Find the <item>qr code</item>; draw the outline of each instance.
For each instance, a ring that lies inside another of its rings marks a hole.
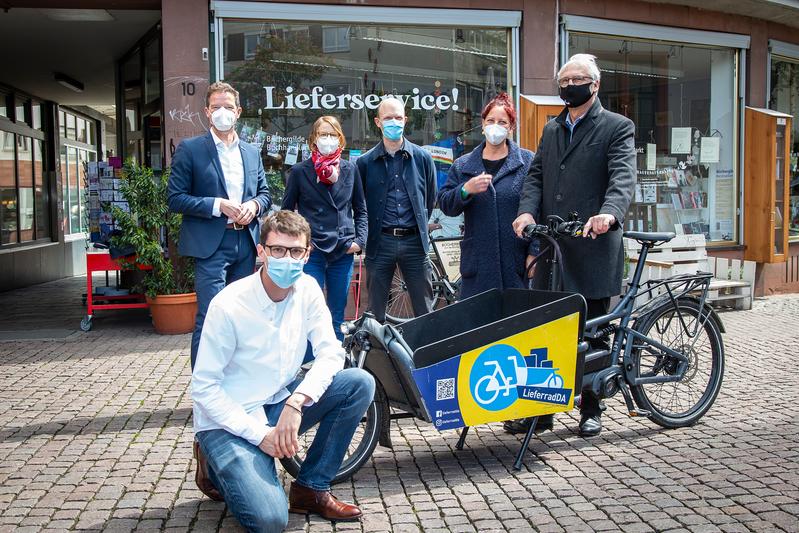
[[[455,398],[455,378],[449,378],[445,379],[436,380],[436,400],[446,400]]]

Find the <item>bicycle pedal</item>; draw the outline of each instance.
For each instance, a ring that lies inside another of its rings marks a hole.
[[[647,418],[651,416],[651,412],[646,410],[634,409],[633,409],[628,412],[629,417],[643,417]]]

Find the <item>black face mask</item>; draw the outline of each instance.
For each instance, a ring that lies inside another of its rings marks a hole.
[[[559,89],[559,95],[568,108],[578,107],[586,103],[592,96],[591,88],[594,83],[587,83],[580,85],[575,85],[571,84]]]

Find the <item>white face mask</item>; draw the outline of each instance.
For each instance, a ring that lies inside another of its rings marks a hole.
[[[507,138],[509,133],[508,129],[504,127],[497,124],[490,124],[484,127],[484,132],[487,142],[493,145],[499,145],[503,143]]]
[[[236,120],[236,113],[226,108],[219,108],[211,114],[212,125],[218,130],[224,132],[230,130],[233,126]]]
[[[318,150],[320,154],[324,155],[328,155],[334,153],[339,147],[339,141],[337,137],[332,138],[328,137],[319,137],[316,141],[316,145]]]

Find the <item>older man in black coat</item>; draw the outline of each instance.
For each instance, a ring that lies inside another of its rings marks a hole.
[[[608,231],[622,223],[630,203],[636,179],[635,126],[629,118],[604,110],[597,96],[600,83],[600,74],[593,55],[576,54],[558,72],[558,83],[566,108],[558,117],[545,125],[535,158],[524,184],[517,217],[512,226],[519,236],[525,226],[550,215],[565,217],[576,211],[583,220],[588,218],[583,233],[587,240],[561,240],[563,262],[563,290],[581,293],[586,298],[589,319],[607,313],[611,296],[620,294],[624,267],[622,235],[620,231]],[[582,394],[580,435],[595,436],[601,432],[601,413],[604,407],[592,393]],[[536,276],[538,283],[547,278],[540,271]]]

